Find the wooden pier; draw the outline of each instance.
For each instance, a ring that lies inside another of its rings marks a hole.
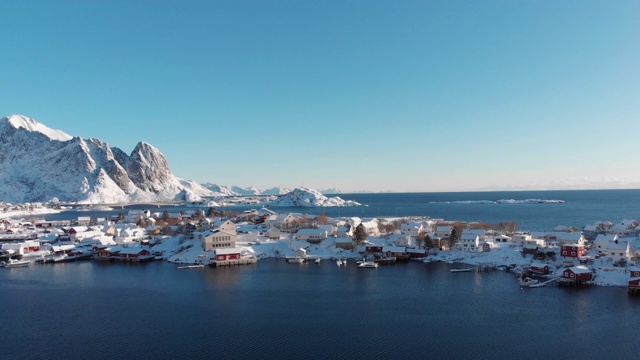
[[[213,260],[212,259],[208,266],[215,267],[228,266],[243,265],[256,264],[257,262],[257,258],[253,257],[255,258],[236,259],[232,260],[227,260],[219,261]]]
[[[496,271],[497,269],[497,264],[492,262],[490,263],[481,263],[477,266],[476,271],[479,272],[483,272]]]

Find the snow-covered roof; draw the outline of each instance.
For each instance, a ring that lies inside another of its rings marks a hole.
[[[531,267],[540,268],[544,268],[546,266],[550,266],[547,264],[542,262],[536,261],[535,261],[530,264]]]
[[[384,245],[382,252],[402,253],[406,252],[406,247],[401,247],[389,245]]]
[[[620,241],[616,242],[614,241],[610,241],[609,243],[608,241],[607,249],[612,250],[626,250],[628,246],[628,242],[626,241]]]
[[[590,271],[586,266],[579,265],[581,266],[576,266],[569,268],[573,273],[578,274],[591,273],[591,269]]]
[[[216,255],[222,255],[239,254],[241,253],[241,249],[239,248],[216,248],[214,251]]]
[[[606,241],[606,242],[613,241],[617,239],[618,239],[618,235],[614,234],[598,234],[596,237],[595,242]]]
[[[325,233],[326,231],[325,229],[305,228],[306,229],[302,229],[298,230],[297,234],[310,235],[320,235]]]

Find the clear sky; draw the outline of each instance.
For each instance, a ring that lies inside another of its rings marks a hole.
[[[121,0],[99,1],[6,1],[0,1],[2,19],[0,69],[0,115],[22,114],[74,136],[98,138],[131,153],[138,141],[145,141],[162,150],[176,176],[201,182],[261,188],[306,186],[317,189],[338,188],[344,191],[440,191],[640,187],[639,147],[640,139],[640,1],[375,1],[197,1]]]

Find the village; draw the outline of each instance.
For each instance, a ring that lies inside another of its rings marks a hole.
[[[322,214],[278,213],[266,208],[247,210],[242,213],[209,208],[207,212],[201,209],[185,210],[176,213],[133,210],[108,218],[81,217],[62,221],[47,221],[44,215],[21,219],[3,218],[0,223],[0,259],[5,268],[25,267],[35,263],[43,264],[83,260],[136,263],[156,260],[176,264],[179,269],[255,264],[262,258],[277,258],[295,264],[328,261],[345,266],[351,262],[361,267],[375,267],[409,261],[459,263],[472,266],[454,271],[508,270],[520,275],[520,286],[537,287],[552,282],[562,285],[579,286],[591,285],[626,286],[630,294],[640,291],[640,267],[636,266],[640,255],[637,251],[640,235],[640,222],[628,218],[617,223],[600,221],[580,229],[569,226],[559,226],[548,232],[519,231],[516,224],[507,222],[498,224],[466,223],[426,217],[387,217],[362,219],[357,217],[331,218]]]

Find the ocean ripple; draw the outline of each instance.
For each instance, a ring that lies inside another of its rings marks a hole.
[[[535,203],[544,204],[550,204],[563,203],[567,202],[563,200],[547,199],[524,199],[520,200],[510,199],[501,199],[499,200],[471,200],[455,201],[433,202],[429,202],[432,204],[537,204]]]

